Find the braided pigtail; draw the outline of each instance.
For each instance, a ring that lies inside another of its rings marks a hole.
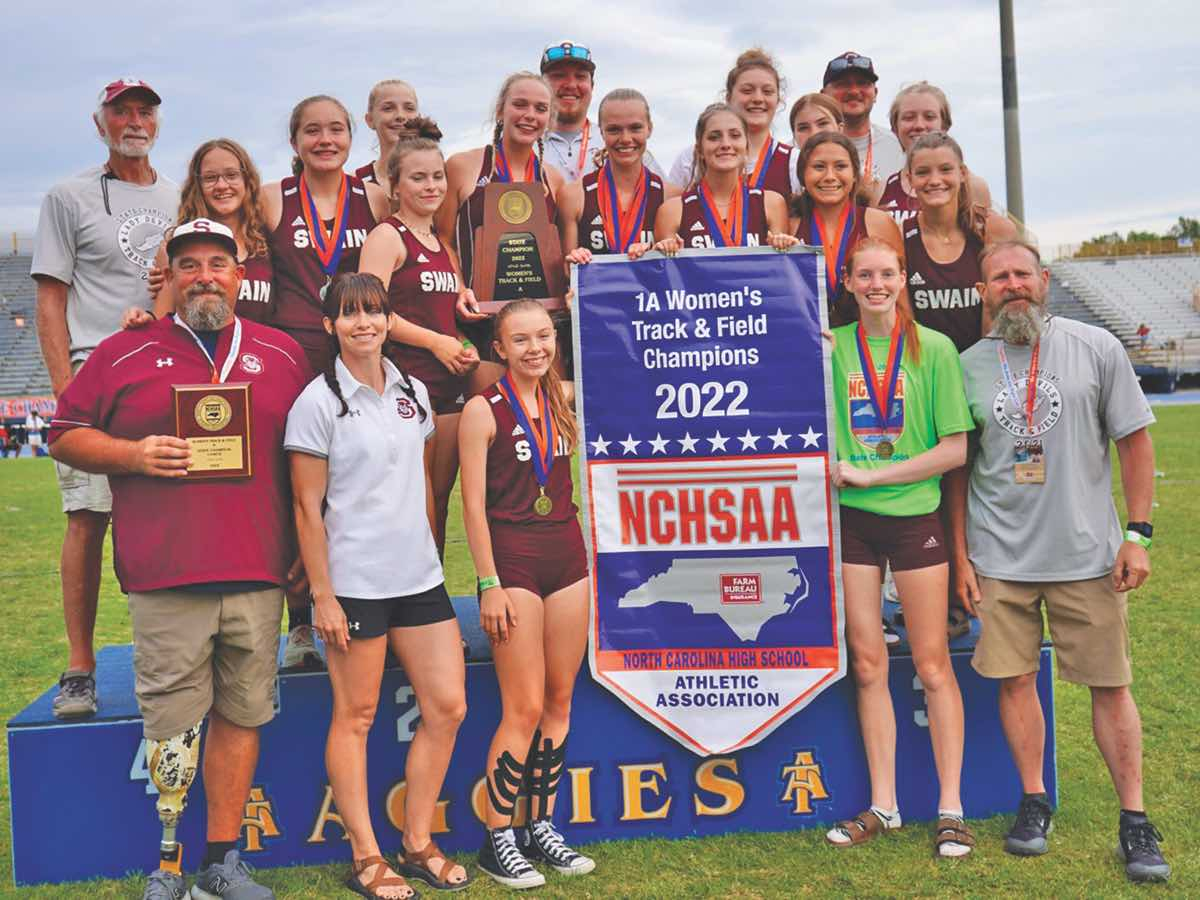
[[[331,391],[340,403],[340,410],[337,415],[341,418],[349,413],[348,405],[342,394],[340,384],[336,376],[335,368],[337,355],[336,349],[330,362],[323,371],[324,380]],[[332,342],[336,343],[336,337],[334,337]]]
[[[503,122],[498,118],[495,123],[492,143],[493,147],[492,160],[492,168],[491,177],[494,178],[496,171],[496,165],[500,150],[503,132]]]
[[[549,182],[544,163],[545,153],[544,136],[540,134],[537,140],[537,164],[539,180],[549,191]],[[581,153],[586,152],[586,148],[581,148]]]
[[[403,392],[416,407],[419,414],[419,420],[423,422],[427,419],[428,415],[426,410],[420,403],[411,379],[407,373],[397,367],[400,377],[399,383]]]

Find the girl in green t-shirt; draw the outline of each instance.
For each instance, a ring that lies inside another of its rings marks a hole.
[[[895,789],[896,722],[888,685],[888,657],[878,613],[884,567],[890,562],[903,609],[916,670],[926,693],[931,737],[940,786],[935,846],[939,856],[963,856],[971,852],[975,840],[964,822],[959,789],[963,744],[963,703],[950,660],[946,628],[948,569],[945,541],[938,513],[941,474],[966,462],[966,434],[972,427],[957,354],[949,338],[915,324],[906,291],[906,272],[899,252],[879,239],[867,238],[855,244],[846,261],[845,284],[857,304],[859,321],[835,329],[833,362],[838,458],[832,477],[839,490],[847,644],[857,688],[858,709],[871,782],[871,808],[852,819],[835,824],[826,839],[838,848],[859,844],[901,824]]]

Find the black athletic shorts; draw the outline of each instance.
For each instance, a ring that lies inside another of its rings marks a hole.
[[[338,600],[344,610],[352,639],[363,639],[383,636],[390,628],[404,628],[428,625],[455,618],[455,613],[443,583],[425,592],[406,596],[367,599],[337,596]]]

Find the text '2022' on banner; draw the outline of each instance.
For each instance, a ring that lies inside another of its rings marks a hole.
[[[755,744],[846,673],[836,499],[828,479],[832,455],[829,349],[821,336],[826,321],[820,256],[802,247],[786,252],[741,249],[685,252],[674,258],[602,256],[575,270],[577,397],[583,428],[580,460],[592,581],[591,666],[594,677],[640,715],[700,755],[722,753]]]

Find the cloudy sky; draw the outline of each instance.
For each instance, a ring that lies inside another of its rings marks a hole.
[[[598,66],[595,98],[615,87],[638,87],[649,97],[656,126],[650,149],[667,164],[687,141],[699,109],[719,96],[726,72],[741,49],[760,43],[780,59],[791,98],[819,87],[825,61],[850,47],[873,58],[882,80],[875,120],[886,125],[886,107],[901,84],[924,78],[944,88],[952,102],[955,134],[966,150],[968,164],[987,179],[999,205],[1005,197],[997,1],[993,0],[876,0],[839,7],[830,5],[609,0],[589,5],[523,0],[500,14],[489,4],[461,0],[317,3],[241,2],[84,4],[45,1],[6,5],[0,67],[10,88],[8,124],[0,149],[0,233],[33,231],[42,194],[54,181],[104,159],[90,119],[99,87],[116,76],[133,75],[149,80],[164,97],[164,123],[151,162],[177,181],[192,149],[205,139],[225,134],[246,144],[268,180],[287,173],[287,118],[294,101],[316,92],[332,93],[361,118],[370,85],[384,77],[401,77],[416,85],[423,111],[439,119],[448,152],[483,143],[496,88],[506,73],[536,67],[543,45],[568,38],[591,47]],[[1195,159],[1200,137],[1200,6],[1180,0],[1015,2],[1026,216],[1045,249],[1113,230],[1166,229],[1179,215],[1200,216],[1200,186]],[[356,165],[373,158],[373,133],[360,127],[350,159]],[[786,115],[780,114],[776,134],[787,135]]]

